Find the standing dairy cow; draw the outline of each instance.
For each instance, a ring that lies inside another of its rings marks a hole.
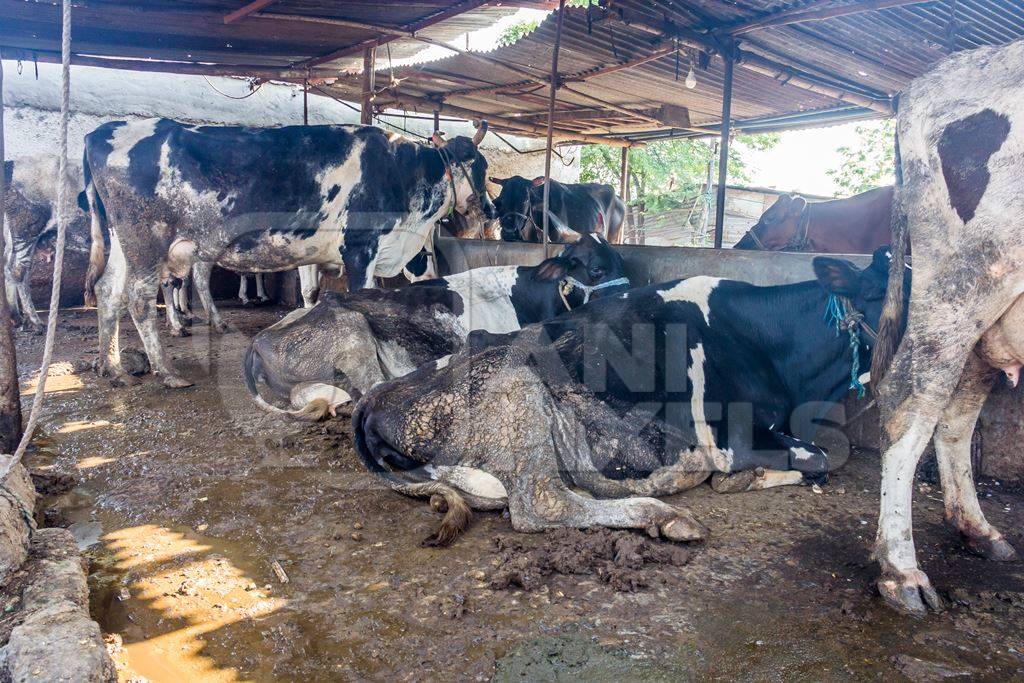
[[[5,214],[2,221],[5,241],[4,266],[8,300],[15,320],[20,319],[26,329],[38,331],[44,327],[31,298],[30,285],[32,261],[38,247],[56,234],[58,213],[57,208],[59,161],[56,156],[22,157],[6,161],[4,167],[6,193]],[[66,238],[66,248],[70,251],[89,252],[89,233],[88,218],[82,205],[69,206],[69,219]],[[81,187],[82,168],[71,162],[68,166],[68,187]]]
[[[969,549],[992,560],[1016,559],[1016,552],[983,515],[974,485],[970,452],[971,435],[984,401],[1002,368],[1016,383],[1024,356],[1024,213],[1024,40],[1001,47],[986,47],[952,56],[912,83],[900,99],[898,123],[898,167],[893,251],[897,263],[902,261],[908,234],[913,251],[913,272],[905,333],[893,357],[903,312],[900,282],[891,282],[873,378],[881,378],[879,402],[888,444],[883,457],[881,503],[875,553],[883,572],[877,584],[886,602],[916,615],[940,606],[940,599],[917,564],[911,521],[913,485],[917,461],[930,440],[934,439],[948,523],[961,532]]]
[[[191,385],[176,375],[167,361],[157,331],[156,294],[164,274],[182,278],[196,261],[212,262],[237,271],[260,272],[284,270],[314,263],[345,274],[351,291],[371,286],[374,276],[394,276],[422,248],[435,222],[450,211],[464,211],[474,197],[489,215],[495,211],[485,193],[486,161],[476,147],[487,130],[484,123],[473,138],[457,137],[447,143],[435,136],[435,147],[389,136],[381,129],[368,126],[295,126],[270,129],[187,125],[162,118],[133,122],[110,122],[85,137],[85,183],[92,213],[105,219],[110,235],[110,258],[96,286],[98,301],[99,373],[127,382],[133,381],[121,368],[117,330],[119,319],[127,306],[153,367],[171,388]],[[100,272],[103,255],[98,249],[96,273]]]
[[[572,243],[582,234],[600,233],[615,245],[621,242],[621,228],[625,215],[625,205],[611,185],[595,183],[565,184],[552,179],[550,183],[549,202],[549,241],[557,243]],[[507,241],[543,242],[543,207],[544,177],[538,177],[531,181],[521,176],[513,176],[507,179],[491,178],[491,182],[503,187],[495,203],[499,218],[501,239]]]

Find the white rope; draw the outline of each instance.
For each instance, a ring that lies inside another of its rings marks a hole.
[[[4,480],[14,465],[20,461],[32,437],[41,411],[48,372],[51,361],[59,307],[66,232],[69,214],[70,197],[67,173],[68,157],[68,134],[70,101],[71,0],[62,0],[62,74],[59,171],[58,176],[58,223],[52,285],[42,363],[30,415],[21,440],[13,456],[2,456],[0,463],[0,481]]]

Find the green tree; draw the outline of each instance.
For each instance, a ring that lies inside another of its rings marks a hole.
[[[836,168],[826,171],[838,187],[837,196],[857,194],[879,186],[892,182],[895,156],[894,151],[895,124],[893,119],[859,125],[855,129],[858,140],[855,145],[839,147],[838,151],[842,158],[842,163]]]
[[[497,44],[502,47],[511,45],[517,42],[522,38],[537,29],[539,23],[535,21],[525,21],[513,24],[502,30],[497,39]]]
[[[677,139],[650,143],[644,147],[631,149],[629,153],[631,199],[643,203],[648,212],[659,212],[689,206],[706,180],[709,161],[713,174],[717,174],[717,147],[714,141]],[[585,182],[603,182],[618,187],[621,165],[621,153],[619,149],[601,145],[591,145],[583,148],[581,155],[581,180]],[[764,134],[753,136],[739,136],[730,147],[728,172],[731,183],[748,181],[747,166],[742,154],[749,149],[769,149],[778,143],[778,134]]]

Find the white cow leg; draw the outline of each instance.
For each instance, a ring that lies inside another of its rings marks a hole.
[[[253,277],[254,277],[256,285],[256,291],[257,301],[261,303],[269,301],[269,298],[265,292],[264,273],[255,273]]]
[[[971,437],[980,412],[997,375],[976,354],[972,354],[955,393],[943,414],[933,436],[943,492],[946,521],[961,533],[966,546],[978,555],[997,561],[1009,561],[1017,559],[1017,552],[986,519],[978,501],[971,461]]]
[[[208,323],[215,332],[222,333],[227,332],[228,328],[213,300],[210,288],[210,280],[213,267],[213,263],[203,262],[196,262],[192,268],[193,279],[196,293],[207,316]]]
[[[301,294],[303,301],[304,308],[311,308],[316,304],[319,292],[319,270],[317,265],[308,265],[298,267]]]
[[[105,269],[96,284],[99,352],[97,366],[97,372],[100,376],[109,377],[122,384],[137,384],[140,380],[126,373],[122,367],[119,346],[119,322],[127,303],[125,287],[126,281],[126,265],[123,253],[115,233],[111,230],[110,241],[110,253]]]
[[[885,451],[882,462],[880,513],[874,555],[883,570],[877,584],[884,600],[898,609],[917,615],[926,614],[925,604],[936,610],[941,609],[941,603],[926,574],[918,568],[912,529],[912,507],[913,487],[917,464],[938,421],[938,411],[912,411],[907,414],[907,422],[910,426],[903,436]]]
[[[42,321],[31,297],[30,282],[30,263],[23,272],[23,276],[16,284],[17,293],[20,303],[21,313],[24,318],[24,327],[34,332],[41,332],[45,326]]]
[[[170,335],[176,337],[186,337],[190,334],[184,325],[177,306],[175,302],[177,288],[170,282],[161,283],[161,288],[165,305],[165,311]]]
[[[153,272],[133,276],[128,284],[128,307],[154,372],[162,376],[165,385],[172,388],[190,387],[192,383],[176,375],[168,362],[159,338],[157,323],[158,315],[156,304],[156,295],[159,284],[159,273],[154,268]]]
[[[247,292],[248,276],[244,274],[239,274],[240,282],[238,297],[241,301],[243,306],[247,306],[250,302]]]

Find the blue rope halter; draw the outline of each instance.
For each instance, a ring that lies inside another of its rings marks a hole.
[[[858,328],[861,323],[863,316],[849,305],[849,313],[847,309],[848,299],[830,293],[827,300],[825,312],[823,318],[829,326],[834,326],[837,338],[845,328],[849,336],[849,345],[852,353],[851,374],[851,381],[848,389],[856,389],[858,398],[863,398],[865,394],[865,387],[859,378],[860,374],[859,348],[861,342]]]

